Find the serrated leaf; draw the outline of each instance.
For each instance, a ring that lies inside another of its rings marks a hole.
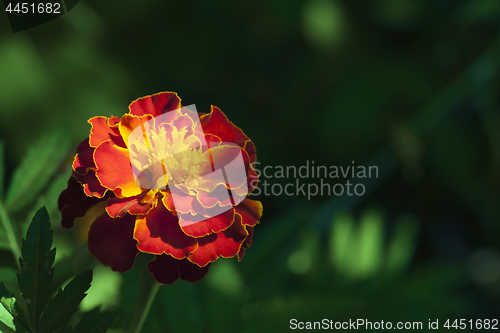
[[[9,211],[13,212],[18,211],[33,201],[40,192],[47,184],[50,179],[55,173],[61,160],[64,156],[69,146],[68,140],[64,139],[65,133],[61,130],[54,132],[38,141],[30,148],[20,164],[13,174],[12,180],[7,193],[5,202]]]
[[[32,328],[36,331],[40,316],[49,299],[53,277],[53,267],[55,256],[55,249],[51,251],[52,243],[52,232],[50,228],[49,216],[44,206],[37,212],[32,221],[28,230],[26,240],[23,240],[22,257],[20,260],[21,271],[18,277],[19,285],[22,296],[26,300],[27,306],[30,316]]]
[[[77,311],[79,303],[81,302],[86,295],[86,291],[89,289],[92,279],[92,270],[89,270],[77,276],[63,289],[65,290],[60,289],[54,299],[51,301],[46,309],[39,326],[39,333],[51,333],[66,323],[67,323],[71,316]]]
[[[6,288],[2,281],[0,284],[0,322],[9,328],[17,332],[30,332],[29,325],[27,320],[20,308],[14,296],[6,289]],[[1,329],[0,332],[4,332]]]
[[[110,326],[115,322],[118,317],[114,315],[101,313],[97,310],[86,313],[80,323],[69,332],[72,333],[105,333]]]

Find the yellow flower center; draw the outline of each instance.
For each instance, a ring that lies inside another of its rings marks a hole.
[[[209,154],[203,152],[203,143],[196,134],[203,138],[203,134],[196,130],[199,125],[192,121],[190,126],[182,122],[182,126],[176,127],[175,122],[167,123],[158,123],[162,120],[157,117],[135,129],[128,139],[128,144],[133,168],[137,184],[143,188],[156,189],[165,189],[168,184],[173,185],[181,183],[188,189],[194,189],[197,184],[196,179],[203,176],[200,172],[202,163],[210,163]]]

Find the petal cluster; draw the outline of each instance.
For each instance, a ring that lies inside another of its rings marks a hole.
[[[93,208],[92,212],[101,207],[102,211],[92,223],[88,232],[88,248],[92,255],[103,264],[119,272],[125,272],[133,267],[137,254],[141,252],[154,254],[155,258],[148,265],[149,271],[160,284],[173,284],[178,278],[195,283],[207,274],[210,264],[219,258],[237,257],[241,259],[252,241],[253,229],[262,216],[262,203],[246,198],[257,184],[258,177],[252,165],[257,160],[254,143],[216,107],[212,106],[209,114],[199,114],[181,105],[181,100],[175,93],[165,92],[135,100],[129,107],[129,112],[121,117],[94,117],[89,120],[91,127],[90,137],[79,143],[67,189],[59,196],[59,208],[62,214],[62,227],[72,228],[77,217],[83,217]],[[224,178],[212,176],[223,170]]]

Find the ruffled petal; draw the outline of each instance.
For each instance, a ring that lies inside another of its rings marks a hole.
[[[96,175],[102,185],[107,188],[113,190],[116,196],[122,198],[135,196],[141,194],[143,190],[136,184],[130,161],[130,157],[127,149],[114,145],[112,141],[110,140],[99,145],[94,152],[94,158],[97,168]]]
[[[247,179],[248,185],[248,193],[250,193],[255,189],[258,187],[259,177],[254,168],[253,167],[249,170]]]
[[[235,211],[231,208],[223,213],[200,222],[193,222],[195,221],[199,221],[199,216],[193,216],[190,214],[179,214],[181,227],[183,232],[187,235],[198,238],[208,235],[212,233],[217,233],[226,229],[230,227],[235,219]]]
[[[249,141],[246,141],[244,147],[243,147],[246,152],[248,153],[250,160],[251,163],[255,163],[256,161],[256,149],[254,144],[251,140],[247,140]]]
[[[164,205],[169,211],[174,213],[175,216],[176,214],[175,207],[173,199],[170,193],[171,192],[164,192],[161,200]]]
[[[96,167],[93,158],[94,148],[89,145],[89,137],[78,145],[77,152],[73,164],[73,170],[72,176],[78,180],[82,185],[87,196],[93,196],[101,198],[105,195],[107,189],[101,185],[95,174]]]
[[[222,140],[222,142],[231,142],[236,144],[242,148],[245,148],[245,143],[250,140],[243,132],[240,128],[236,126],[231,122],[228,119],[220,109],[212,105],[211,113],[200,116],[200,121],[205,135],[211,134],[216,136]]]
[[[152,209],[157,206],[157,199],[156,195],[157,191],[152,190],[148,191],[145,191],[141,194],[137,196],[127,198],[108,198],[106,210],[108,214],[112,217],[122,217],[126,213],[133,215],[146,215]]]
[[[181,108],[181,101],[177,94],[173,92],[164,92],[137,99],[129,105],[130,114],[138,116],[149,115],[156,117],[163,114],[168,112],[174,110]]]
[[[120,134],[118,127],[119,117],[112,117],[108,118],[99,116],[89,119],[88,122],[92,125],[91,132],[89,138],[89,142],[90,146],[95,148],[100,144],[105,141],[110,140],[115,144],[121,147],[126,147],[124,142]]]
[[[201,204],[197,203],[196,197],[185,193],[177,188],[172,188],[168,199],[166,199],[164,203],[167,208],[172,211],[172,206],[176,212],[182,214],[188,214],[190,211],[193,215],[197,212],[202,209]]]
[[[74,226],[74,220],[78,217],[83,217],[88,210],[100,202],[106,200],[106,198],[89,197],[85,194],[82,186],[74,177],[70,177],[68,181],[68,187],[60,195],[58,199],[58,207],[61,213],[62,217],[61,223],[64,228],[68,229]]]
[[[120,122],[119,125],[119,131],[123,139],[126,143],[128,148],[129,145],[128,142],[129,135],[138,127],[152,119],[151,115],[138,116],[127,114],[122,117]]]
[[[103,198],[106,193],[108,189],[102,186],[98,179],[97,179],[95,171],[89,169],[85,175],[81,175],[74,171],[72,174],[73,177],[77,179],[79,183],[83,186],[84,193],[90,197],[95,196],[93,197]]]
[[[238,261],[241,261],[246,251],[251,245],[254,232],[254,228],[249,226],[247,226],[246,229],[247,229],[248,235],[244,242],[243,243],[238,254]]]
[[[77,153],[74,160],[73,165],[73,170],[81,175],[85,175],[90,168],[95,169],[95,166],[93,158],[93,153],[95,149],[89,145],[89,138],[87,138],[79,144],[77,149]]]
[[[248,154],[244,150],[237,146],[229,145],[223,143],[208,150],[203,154],[208,155],[207,162],[200,163],[199,170],[200,178],[196,179],[197,186],[196,187],[197,190],[202,190],[208,193],[214,191],[216,187],[222,184],[231,189],[238,189],[238,191],[246,195],[248,192],[248,183],[256,176],[255,172],[250,164],[250,160]]]
[[[210,264],[204,267],[200,267],[192,263],[186,259],[179,260],[167,255],[158,256],[148,264],[148,269],[157,282],[163,285],[171,285],[179,278],[182,280],[193,283],[203,279],[208,272]]]
[[[198,190],[196,197],[197,201],[205,208],[211,208],[217,205],[222,206],[226,206],[231,204],[232,202],[230,195],[231,191],[229,191],[225,185],[219,185],[211,192],[207,192],[202,190]]]
[[[243,225],[255,226],[259,222],[263,212],[263,207],[261,202],[249,199],[244,199],[239,205],[234,208],[237,214],[241,216]]]
[[[91,254],[100,262],[106,266],[110,266],[112,270],[122,273],[132,268],[137,255],[140,251],[137,248],[137,241],[132,237],[135,224],[136,216],[127,214],[120,218],[112,218],[106,214],[101,214],[94,222],[90,228],[88,236],[88,248]]]
[[[228,258],[230,257],[234,257],[240,250],[241,245],[248,235],[248,233],[245,228],[241,223],[241,217],[237,215],[233,224],[227,229],[221,232],[209,235],[198,239],[198,249],[191,254],[188,258],[190,261],[202,267],[206,266],[208,263],[213,262],[220,257]]]
[[[209,144],[211,148],[216,145],[217,145],[223,141],[217,136],[212,134],[204,134],[205,140],[208,146]]]
[[[162,205],[158,205],[158,207],[154,208],[145,216],[141,216],[137,219],[134,232],[134,238],[139,242],[138,247],[140,251],[155,254],[169,254],[178,259],[185,258],[197,248],[197,240],[184,234],[179,226],[178,218],[175,216]]]

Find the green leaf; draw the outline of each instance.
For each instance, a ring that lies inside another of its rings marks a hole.
[[[52,232],[50,228],[49,216],[44,206],[35,215],[28,230],[26,240],[23,240],[22,254],[22,258],[20,259],[21,271],[18,276],[19,286],[23,297],[26,301],[30,315],[32,328],[36,331],[37,326],[41,314],[50,297],[51,286],[53,277],[53,265],[55,257],[55,249],[51,251],[52,241]]]
[[[72,333],[105,333],[110,326],[116,321],[117,317],[115,315],[99,313],[99,310],[96,310],[86,313],[83,318],[81,322],[69,332]]]
[[[81,302],[86,295],[86,291],[89,289],[92,279],[92,269],[76,276],[63,290],[60,289],[55,297],[49,304],[43,316],[39,326],[40,328],[39,333],[51,333],[66,323],[67,323],[71,316],[77,311],[79,303]]]
[[[0,322],[4,325],[16,332],[30,332],[29,325],[27,320],[20,308],[14,296],[6,289],[6,288],[2,281],[0,284]],[[0,326],[1,329],[0,332],[4,332],[3,327]]]
[[[0,332],[5,333],[15,333],[17,332],[5,324],[1,321],[0,322]]]
[[[6,205],[9,211],[14,212],[20,210],[33,201],[36,197],[45,187],[58,168],[59,163],[63,158],[69,147],[69,142],[65,138],[64,131],[60,130],[53,132],[48,136],[41,139],[30,148],[19,166],[14,172],[6,197]]]

